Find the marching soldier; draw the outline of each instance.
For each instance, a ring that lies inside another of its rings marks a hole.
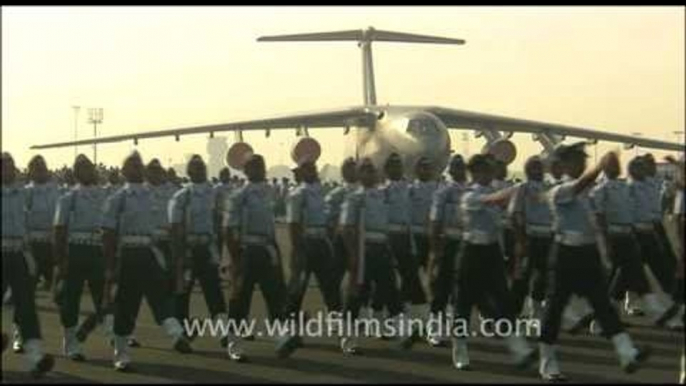
[[[56,286],[56,299],[59,305],[61,322],[64,329],[63,348],[65,355],[73,361],[84,361],[85,359],[77,334],[77,327],[83,288],[87,281],[97,316],[101,314],[105,268],[105,261],[102,250],[101,218],[106,197],[104,190],[97,186],[98,177],[95,165],[85,156],[81,154],[76,159],[73,167],[77,185],[58,200],[54,220],[55,255],[57,263]]]
[[[587,302],[581,299],[576,295],[572,295],[571,300],[565,308],[563,313],[562,320],[561,329],[573,335],[578,333],[590,325],[593,319],[593,314]],[[551,188],[560,185],[563,181],[564,174],[561,161],[554,152],[548,156],[548,167],[549,171],[547,184]],[[555,228],[552,233],[556,233]],[[553,221],[553,226],[556,224]]]
[[[298,169],[302,182],[291,194],[288,203],[286,221],[289,225],[289,232],[292,248],[290,286],[289,297],[287,307],[287,315],[292,316],[300,311],[303,298],[308,287],[309,279],[311,274],[316,275],[319,288],[329,313],[341,311],[341,304],[340,291],[335,279],[336,272],[332,245],[327,233],[323,194],[315,163],[309,160],[305,159],[299,162]]]
[[[629,184],[629,190],[633,205],[632,211],[635,217],[634,229],[643,259],[643,263],[649,267],[664,292],[671,295],[673,302],[679,305],[683,305],[683,295],[680,299],[675,290],[677,286],[675,273],[676,259],[669,258],[674,254],[665,253],[665,249],[661,244],[658,230],[658,216],[656,212],[661,212],[656,208],[660,205],[655,201],[659,198],[649,180],[646,180],[647,168],[644,158],[634,158],[629,164],[629,173],[631,177]],[[681,328],[680,318],[676,317],[667,321],[666,326],[671,329]],[[680,312],[677,306],[676,313]]]
[[[223,242],[223,237],[221,229],[222,225],[222,219],[223,215],[226,211],[226,204],[229,199],[233,187],[231,185],[231,173],[229,167],[224,167],[219,174],[219,183],[214,188],[216,192],[215,196],[216,198],[214,214],[214,219],[215,233],[217,240],[217,247],[221,255],[224,256],[225,254],[223,250],[224,243]]]
[[[636,348],[620,322],[617,313],[610,303],[596,236],[596,232],[590,212],[590,199],[587,191],[594,182],[602,170],[616,154],[608,153],[602,158],[601,163],[585,173],[587,156],[583,148],[585,141],[570,146],[559,145],[555,151],[561,162],[565,174],[564,182],[551,190],[550,200],[553,217],[556,241],[549,261],[550,279],[540,338],[540,363],[539,372],[543,379],[549,381],[560,381],[565,379],[557,362],[555,345],[559,332],[561,316],[571,294],[576,293],[586,298],[591,303],[606,337],[612,340],[624,371],[631,373],[637,370],[650,354],[649,348]]]
[[[417,162],[415,166],[415,173],[418,179],[410,186],[410,202],[412,207],[411,214],[412,233],[416,250],[416,255],[420,266],[426,269],[429,251],[429,241],[428,237],[429,223],[428,225],[429,213],[433,194],[438,187],[438,183],[435,178],[432,163],[427,157],[421,157]]]
[[[231,260],[229,268],[232,286],[229,298],[229,318],[237,324],[246,319],[249,315],[254,286],[259,284],[266,302],[270,318],[285,321],[286,290],[275,237],[274,209],[270,188],[266,182],[266,169],[263,157],[254,153],[245,161],[244,170],[249,182],[231,195],[223,224],[227,246]],[[289,331],[286,335],[278,337],[276,352],[279,357],[284,358],[293,353],[299,345],[300,341],[294,331]],[[241,362],[246,360],[237,335],[238,331],[229,331],[227,349],[229,358],[234,361]]]
[[[428,307],[426,298],[419,275],[420,261],[420,255],[425,253],[428,246],[426,238],[427,233],[425,220],[428,216],[426,205],[426,198],[431,196],[436,187],[434,181],[429,181],[431,169],[427,159],[423,159],[418,167],[419,181],[412,186],[403,178],[404,174],[402,160],[399,154],[393,153],[387,158],[384,171],[389,181],[380,188],[384,192],[388,209],[388,241],[395,260],[401,281],[400,294],[400,299],[409,315],[414,318],[424,318],[428,313]],[[381,295],[376,291],[374,297]]]
[[[434,193],[429,217],[431,222],[430,238],[431,242],[431,252],[428,266],[429,280],[432,294],[431,307],[432,322],[436,323],[444,314],[453,290],[453,280],[455,265],[455,259],[458,252],[462,236],[463,226],[460,205],[461,198],[467,188],[466,179],[466,165],[461,155],[455,155],[450,160],[449,171],[452,181]],[[444,344],[439,331],[429,331],[428,338],[429,345],[440,346]]]
[[[45,354],[35,302],[35,293],[34,288],[36,269],[34,260],[29,250],[26,217],[26,192],[22,186],[15,181],[17,172],[13,158],[9,153],[3,152],[0,159],[2,174],[2,278],[2,295],[9,289],[12,290],[20,335],[24,338],[24,349],[31,373],[34,377],[40,377],[51,370],[54,365],[54,358],[49,354]],[[2,337],[3,352],[7,344],[7,337],[3,332]]]
[[[51,231],[55,208],[59,193],[57,186],[49,180],[50,176],[47,166],[43,157],[39,155],[32,158],[28,166],[28,176],[31,182],[26,186],[28,198],[27,209],[28,227],[32,253],[36,259],[38,271],[37,279],[42,276],[44,280],[43,289],[47,291],[51,289],[52,285],[54,263],[52,254],[51,237]]]
[[[176,187],[168,181],[166,173],[159,160],[155,157],[146,165],[145,176],[146,181],[144,184],[146,188],[150,189],[153,197],[152,206],[152,215],[151,220],[153,223],[153,240],[155,245],[163,255],[167,267],[173,267],[171,255],[170,238],[170,228],[167,213],[167,207],[171,198],[176,191]],[[166,270],[168,278],[168,290],[171,294],[174,289],[173,284],[174,282],[171,268]],[[137,348],[141,346],[140,342],[133,336],[129,336],[127,342],[129,347]],[[169,302],[175,307],[173,298],[169,296]],[[140,301],[139,306],[135,309],[140,310]],[[138,312],[134,318],[138,319]],[[116,185],[119,186],[118,179]]]
[[[167,204],[176,189],[172,186],[165,183],[166,177],[166,173],[157,159],[152,159],[146,167],[146,176],[147,182],[144,184],[146,188],[150,189],[153,195],[152,215],[151,219],[154,229],[154,237],[156,245],[163,254],[168,267],[172,267],[169,244],[169,227],[167,217]],[[78,340],[82,343],[86,340],[88,336],[97,326],[100,318],[104,319],[106,331],[111,340],[111,344],[113,344],[114,334],[113,315],[111,310],[103,310],[108,313],[103,317],[97,314],[91,314],[79,327],[76,334]],[[111,196],[117,189],[121,188],[119,181],[117,172],[112,172],[109,176],[109,185],[104,188],[107,197]],[[135,348],[142,346],[135,337],[131,336],[127,340],[127,346]],[[169,291],[173,291],[173,281],[170,276],[169,285]],[[140,310],[140,305],[135,309]],[[138,313],[134,316],[137,320]],[[165,272],[169,273],[170,269]],[[111,187],[108,191],[108,186]]]
[[[398,324],[402,309],[393,266],[393,258],[388,243],[388,208],[385,201],[385,194],[377,188],[378,177],[376,169],[370,158],[365,158],[360,162],[357,173],[362,186],[347,196],[341,210],[340,221],[346,243],[346,249],[349,253],[348,264],[349,280],[347,297],[344,308],[344,318],[354,322],[358,317],[360,308],[369,302],[370,288],[373,283],[382,303],[387,307],[390,320]],[[345,355],[356,355],[360,353],[355,336],[343,336],[341,340],[341,349]],[[411,336],[401,340],[401,347],[409,349],[414,342]]]
[[[665,229],[663,221],[662,202],[664,186],[663,180],[657,176],[656,162],[652,154],[649,153],[643,156],[646,168],[646,180],[650,188],[651,206],[650,206],[656,233],[662,253],[662,259],[665,269],[663,274],[665,278],[660,280],[666,283],[670,281],[673,282],[671,288],[664,288],[665,292],[669,293],[674,301],[680,305],[680,313],[683,314],[684,308],[684,297],[678,294],[679,288],[683,288],[683,278],[677,278],[672,276],[670,268],[674,269],[678,260]],[[679,329],[683,328],[683,323],[671,327]],[[668,279],[668,275],[673,277]]]
[[[154,231],[153,195],[150,190],[143,185],[144,177],[144,165],[139,154],[135,152],[125,159],[122,169],[126,184],[106,201],[103,219],[103,248],[106,262],[105,267],[105,289],[103,306],[114,308],[114,368],[118,371],[130,371],[131,360],[127,339],[133,332],[142,297],[145,296],[152,310],[156,321],[173,340],[174,349],[181,353],[190,353],[192,349],[184,336],[184,329],[175,317],[171,306],[168,275],[165,271],[173,268],[166,265],[164,258],[155,244]]]
[[[508,278],[512,278],[514,271],[514,260],[515,236],[513,226],[507,211],[507,206],[505,206],[501,212],[502,231],[501,236],[501,246],[506,263]],[[511,180],[507,180],[508,171],[507,164],[497,159],[495,161],[494,177],[492,182],[493,188],[497,191],[512,187],[514,184]]]
[[[227,319],[226,304],[221,289],[219,276],[220,272],[221,258],[217,246],[214,220],[217,191],[208,183],[206,166],[200,155],[193,155],[188,164],[187,173],[192,182],[175,193],[169,202],[168,210],[171,227],[172,250],[173,260],[176,265],[176,288],[177,294],[176,315],[180,322],[189,319],[190,297],[196,279],[200,282],[211,318],[223,321]]]
[[[512,188],[494,192],[492,185],[494,166],[493,161],[489,155],[479,154],[472,157],[467,166],[472,178],[473,183],[469,191],[462,196],[461,206],[464,223],[464,231],[461,248],[456,267],[454,306],[455,317],[458,322],[468,326],[473,307],[486,299],[490,299],[492,303],[489,312],[496,319],[505,319],[513,323],[515,318],[513,306],[508,287],[504,260],[499,242],[502,222],[501,212],[497,207],[506,204],[513,192]],[[513,355],[516,366],[520,368],[526,367],[532,363],[535,357],[535,350],[531,349],[522,335],[511,335],[505,338],[508,348]],[[471,369],[466,336],[456,335],[452,337],[452,357],[454,367],[461,371]]]
[[[345,244],[339,224],[341,208],[346,197],[357,188],[357,168],[356,161],[352,158],[348,158],[341,164],[341,173],[344,183],[336,188],[326,195],[325,200],[325,211],[327,219],[327,227],[330,239],[333,240],[335,265],[334,271],[336,275],[334,280],[340,293],[341,283],[345,274],[347,265],[347,253],[345,248]]]
[[[512,288],[516,314],[521,313],[527,295],[531,293],[531,318],[540,319],[545,295],[547,276],[547,261],[552,241],[552,219],[547,198],[547,186],[543,181],[544,169],[542,160],[536,155],[528,159],[525,164],[525,172],[527,181],[519,184],[507,210],[513,226],[516,241],[514,249],[514,277]],[[529,292],[531,273],[535,274],[532,288]]]
[[[50,290],[52,285],[54,260],[53,261],[50,231],[55,208],[56,201],[59,195],[59,191],[56,186],[48,182],[49,174],[43,157],[39,155],[32,158],[28,166],[28,176],[30,183],[26,186],[27,200],[26,206],[27,212],[27,226],[29,246],[37,265],[34,286],[38,284],[39,278],[44,277],[44,290]],[[14,328],[13,351],[18,354],[23,352],[23,341],[18,326],[17,313],[14,317]]]
[[[651,290],[644,271],[639,246],[634,235],[632,227],[634,223],[634,206],[628,184],[617,178],[621,172],[618,158],[614,157],[609,159],[603,171],[606,178],[594,187],[591,193],[598,224],[606,242],[607,253],[612,263],[612,279],[610,283],[610,298],[620,303],[625,291],[629,290],[637,294],[643,302],[643,307],[656,325],[661,326],[674,316],[678,309],[677,305],[672,304],[669,310],[662,307],[656,296]]]

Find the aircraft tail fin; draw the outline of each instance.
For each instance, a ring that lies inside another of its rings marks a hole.
[[[425,35],[379,30],[370,27],[362,30],[351,30],[328,32],[310,33],[268,36],[259,37],[257,41],[262,42],[327,41],[356,41],[362,50],[363,74],[363,96],[364,104],[370,106],[376,105],[376,97],[372,58],[371,43],[375,41],[392,42],[419,43],[442,44],[465,44],[465,40]]]

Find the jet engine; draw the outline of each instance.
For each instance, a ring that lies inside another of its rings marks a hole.
[[[318,141],[313,138],[309,137],[299,137],[294,143],[291,150],[291,157],[293,161],[297,164],[300,160],[305,159],[311,160],[315,162],[317,161],[321,154],[321,147]]]
[[[253,148],[248,144],[244,142],[235,142],[229,149],[227,153],[226,160],[228,165],[232,168],[238,170],[242,170],[244,164],[248,157],[254,153]]]

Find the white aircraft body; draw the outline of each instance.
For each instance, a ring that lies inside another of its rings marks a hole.
[[[506,117],[435,106],[377,106],[372,57],[372,41],[447,44],[463,45],[465,40],[378,30],[371,27],[365,30],[355,30],[260,37],[257,41],[272,42],[317,41],[356,41],[361,49],[362,57],[364,104],[359,106],[287,115],[261,119],[129,134],[67,142],[33,146],[32,149],[45,149],[80,145],[99,144],[132,140],[136,144],[143,139],[168,136],[175,136],[177,141],[184,135],[207,133],[212,137],[214,133],[230,131],[235,133],[236,140],[227,153],[227,164],[240,170],[246,154],[252,152],[251,146],[243,141],[243,131],[264,130],[267,137],[272,129],[295,129],[296,138],[291,155],[295,161],[306,155],[317,159],[322,149],[317,141],[309,136],[309,129],[332,128],[343,129],[349,142],[347,148],[354,158],[370,157],[379,167],[390,153],[397,152],[402,156],[406,165],[412,165],[421,156],[429,157],[440,171],[444,169],[452,152],[448,129],[470,130],[485,138],[487,142],[482,151],[491,152],[506,163],[512,162],[516,155],[516,148],[509,138],[516,132],[532,134],[533,139],[542,145],[544,155],[548,154],[556,145],[567,137],[575,137],[587,140],[592,143],[603,141],[622,143],[626,148],[639,147],[684,152],[684,144],[640,137],[617,134],[595,129]]]

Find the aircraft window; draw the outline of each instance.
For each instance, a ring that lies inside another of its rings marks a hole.
[[[438,131],[435,124],[432,120],[424,119],[414,119],[409,122],[407,132],[411,134],[419,135],[423,135],[431,133]]]

